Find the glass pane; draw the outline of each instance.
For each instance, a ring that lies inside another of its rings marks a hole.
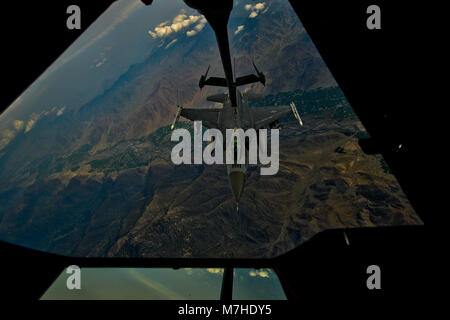
[[[156,268],[152,269],[142,268],[81,268],[80,289],[68,290],[67,281],[74,284],[74,280],[69,278],[74,272],[69,273],[64,272],[59,276],[41,298],[43,300],[73,300],[77,299],[88,300],[218,300],[220,297],[223,269],[203,269],[195,268],[176,269]]]
[[[256,83],[238,88],[246,97],[238,107],[248,103],[255,117],[264,113],[263,106],[285,106],[294,101],[300,114],[303,126],[291,115],[281,120],[279,167],[277,175],[263,176],[258,166],[250,166],[244,173],[237,171],[228,174],[226,165],[189,164],[175,165],[170,155],[176,143],[171,141],[170,126],[179,104],[186,108],[231,108],[224,103],[207,100],[208,96],[224,93],[226,89],[208,86],[199,91],[198,81],[210,64],[209,76],[223,77],[223,70],[213,30],[198,12],[186,6],[182,0],[158,1],[147,7],[137,0],[121,0],[116,2],[0,116],[0,240],[59,254],[75,256],[237,258],[260,258],[277,256],[300,245],[319,232],[332,228],[367,227],[422,224],[382,157],[364,155],[357,140],[367,134],[287,0],[274,0],[257,3],[236,0],[228,25],[231,55],[235,60],[236,77],[255,74],[252,59],[260,72],[265,72],[266,86]],[[193,131],[192,122],[181,118],[175,126]],[[239,113],[243,122],[250,113],[245,110]]]
[[[276,273],[271,269],[260,269],[238,268],[234,270],[233,289],[233,300],[287,300],[286,296]]]

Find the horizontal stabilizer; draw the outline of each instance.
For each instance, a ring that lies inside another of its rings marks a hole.
[[[199,85],[200,88],[202,88],[207,85],[210,86],[214,86],[227,87],[227,82],[225,78],[213,77],[207,78],[209,79],[204,80],[203,76],[200,80]]]
[[[249,84],[254,83],[260,82],[263,84],[265,84],[265,78],[252,74],[250,75],[248,75],[236,78],[236,86],[240,86]]]
[[[235,82],[236,86],[240,86],[248,84],[260,82],[263,86],[265,86],[266,80],[264,73],[260,72],[253,61],[252,62],[252,63],[256,73],[256,75],[254,74],[244,76],[240,77],[237,77]]]
[[[235,78],[233,85],[237,87],[245,85],[259,82],[265,86],[266,80],[264,73],[260,72],[257,68],[255,64],[253,63],[254,68],[257,74],[252,74],[239,77]],[[209,65],[204,75],[202,75],[199,81],[199,86],[201,90],[205,86],[211,86],[228,87],[227,79],[219,77],[207,77],[210,69]]]
[[[225,103],[227,100],[228,99],[228,95],[224,93],[219,94],[211,95],[206,98],[208,101],[220,103]]]

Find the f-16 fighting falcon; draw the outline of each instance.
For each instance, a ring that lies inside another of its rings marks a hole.
[[[222,104],[222,108],[183,108],[179,105],[171,127],[173,129],[180,116],[194,121],[199,120],[205,127],[219,129],[225,137],[226,129],[241,129],[245,130],[252,128],[256,130],[264,128],[279,128],[279,119],[292,112],[301,126],[303,124],[293,102],[288,106],[278,106],[250,108],[248,102],[260,99],[259,95],[241,92],[237,87],[253,83],[260,83],[265,86],[266,79],[264,74],[252,63],[256,73],[235,78],[231,62],[227,27],[230,14],[233,7],[233,0],[216,2],[197,0],[185,0],[186,4],[205,16],[215,33],[226,78],[208,77],[209,67],[204,75],[200,78],[199,87],[210,86],[227,87],[229,92],[209,96],[206,100]],[[237,207],[243,192],[247,167],[247,163],[239,164],[227,164],[227,172],[230,184],[236,203]]]

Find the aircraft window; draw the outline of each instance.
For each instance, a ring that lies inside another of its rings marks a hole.
[[[81,268],[79,279],[72,278],[73,270],[68,273],[66,268],[42,296],[40,300],[219,300],[222,286],[223,268],[184,268],[180,269],[158,268]],[[287,300],[275,271],[269,268],[259,269],[239,268],[234,270],[232,296],[233,300]]]
[[[177,142],[171,141],[171,124],[175,117],[175,129],[188,129],[192,136],[193,120],[204,120],[203,127],[225,125],[234,129],[234,116],[214,31],[203,16],[182,1],[155,1],[149,7],[136,0],[118,0],[70,46],[0,117],[0,240],[61,255],[98,257],[227,258],[272,258],[293,249],[325,229],[422,224],[383,158],[363,153],[357,142],[368,134],[322,59],[299,19],[287,0],[235,1],[228,25],[231,57],[236,57],[234,75],[239,99],[247,99],[253,118],[243,121],[266,129],[280,117],[278,172],[273,175],[261,175],[268,165],[233,167],[202,164],[175,164],[171,157]],[[268,139],[267,150],[275,139]],[[188,271],[173,271],[177,276]],[[242,109],[247,103],[235,104]]]
[[[286,296],[276,273],[271,268],[261,269],[239,268],[234,270],[233,287],[233,300],[286,300]]]
[[[218,300],[221,292],[223,269],[215,268],[186,268],[182,269],[156,268],[82,268],[80,275],[80,290],[73,286],[70,290],[67,285],[68,280],[72,285],[76,284],[75,279],[68,279],[73,273],[62,272],[41,298],[41,300],[162,300]]]

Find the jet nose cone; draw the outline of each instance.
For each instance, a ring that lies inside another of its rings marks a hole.
[[[229,179],[232,191],[235,198],[236,202],[239,202],[240,199],[243,191],[245,180],[245,174],[241,172],[231,172],[229,176]]]

